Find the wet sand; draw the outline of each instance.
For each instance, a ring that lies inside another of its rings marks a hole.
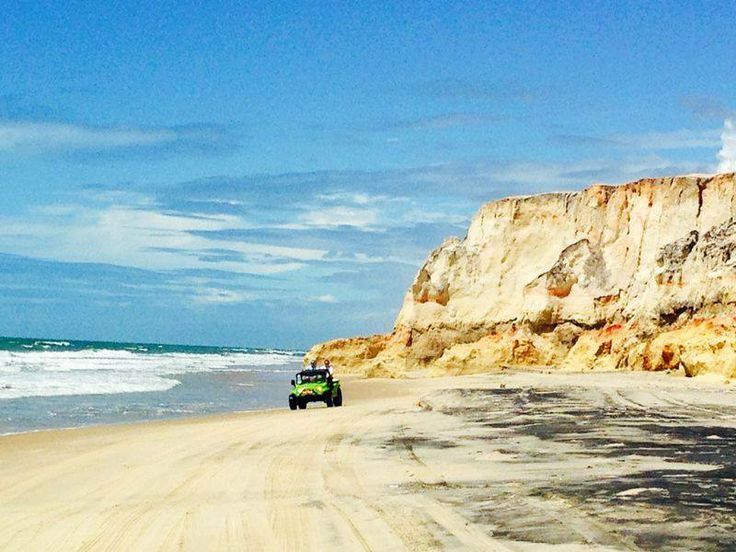
[[[736,389],[722,383],[642,373],[580,374],[505,373],[485,376],[399,380],[346,380],[344,408],[310,407],[305,411],[276,410],[173,421],[33,433],[0,437],[0,550],[426,550],[437,549],[476,550],[727,550],[735,547],[736,502],[733,460],[736,441]]]

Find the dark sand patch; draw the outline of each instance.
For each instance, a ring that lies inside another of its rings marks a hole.
[[[700,402],[697,392],[684,398],[657,388],[656,379],[651,387],[613,387],[545,385],[543,375],[535,385],[457,388],[436,392],[422,399],[424,409],[448,416],[458,421],[456,432],[435,434],[432,441],[403,430],[401,440],[434,448],[449,464],[461,462],[458,455],[475,446],[476,462],[469,465],[473,478],[465,481],[443,481],[422,488],[461,508],[470,519],[487,527],[495,538],[550,544],[593,544],[622,549],[695,550],[736,550],[736,404]],[[414,451],[422,461],[422,449],[417,446]],[[441,466],[440,455],[434,465]]]

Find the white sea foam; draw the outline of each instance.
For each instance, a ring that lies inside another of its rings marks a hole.
[[[35,343],[45,347],[66,347],[70,346],[70,343],[66,341],[38,341]]]
[[[170,353],[150,354],[128,350],[95,349],[72,351],[0,351],[0,399],[39,396],[118,393],[168,390],[179,383],[173,375],[185,373],[223,371],[274,372],[292,372],[278,366],[300,363],[300,358],[285,352],[239,352],[219,354]]]

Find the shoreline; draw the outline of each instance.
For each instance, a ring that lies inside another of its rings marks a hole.
[[[552,370],[544,366],[537,367],[529,366],[523,367],[503,368],[495,371],[477,374],[432,374],[427,370],[419,370],[403,374],[399,377],[386,378],[378,377],[366,377],[354,374],[341,375],[341,381],[352,383],[356,382],[389,381],[413,382],[426,380],[430,381],[446,379],[457,380],[525,374],[537,374],[543,376],[568,376],[586,378],[610,374],[626,374],[630,373],[647,374],[642,377],[663,378],[670,380],[696,381],[706,385],[729,387],[734,382],[714,374],[705,374],[694,378],[686,376],[683,371],[666,371],[654,372],[610,370],[606,371],[584,371]],[[75,426],[41,428],[10,432],[0,434],[0,444],[4,438],[43,433],[70,432],[89,430],[101,431],[107,428],[112,429],[153,425],[160,424],[164,425],[224,421],[231,417],[241,417],[260,413],[267,414],[289,409],[287,404],[282,407],[278,406],[243,410],[233,410],[218,412],[192,414],[130,421],[104,422]]]
[[[194,423],[220,420],[224,421],[229,417],[239,417],[261,413],[271,413],[289,409],[285,395],[282,406],[278,406],[240,410],[232,410],[209,413],[203,413],[128,421],[92,423],[84,425],[64,427],[41,428],[10,432],[0,434],[0,442],[7,437],[20,436],[30,434],[57,432],[67,432],[87,430],[101,430],[107,428],[111,429],[130,426],[147,426],[153,424]],[[350,374],[340,377],[341,381],[352,383],[357,381],[370,379]]]

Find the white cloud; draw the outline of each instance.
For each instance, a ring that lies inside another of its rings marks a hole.
[[[719,160],[718,168],[717,170],[719,173],[736,171],[736,127],[732,118],[724,120],[724,127],[721,135],[722,147],[717,155]]]

